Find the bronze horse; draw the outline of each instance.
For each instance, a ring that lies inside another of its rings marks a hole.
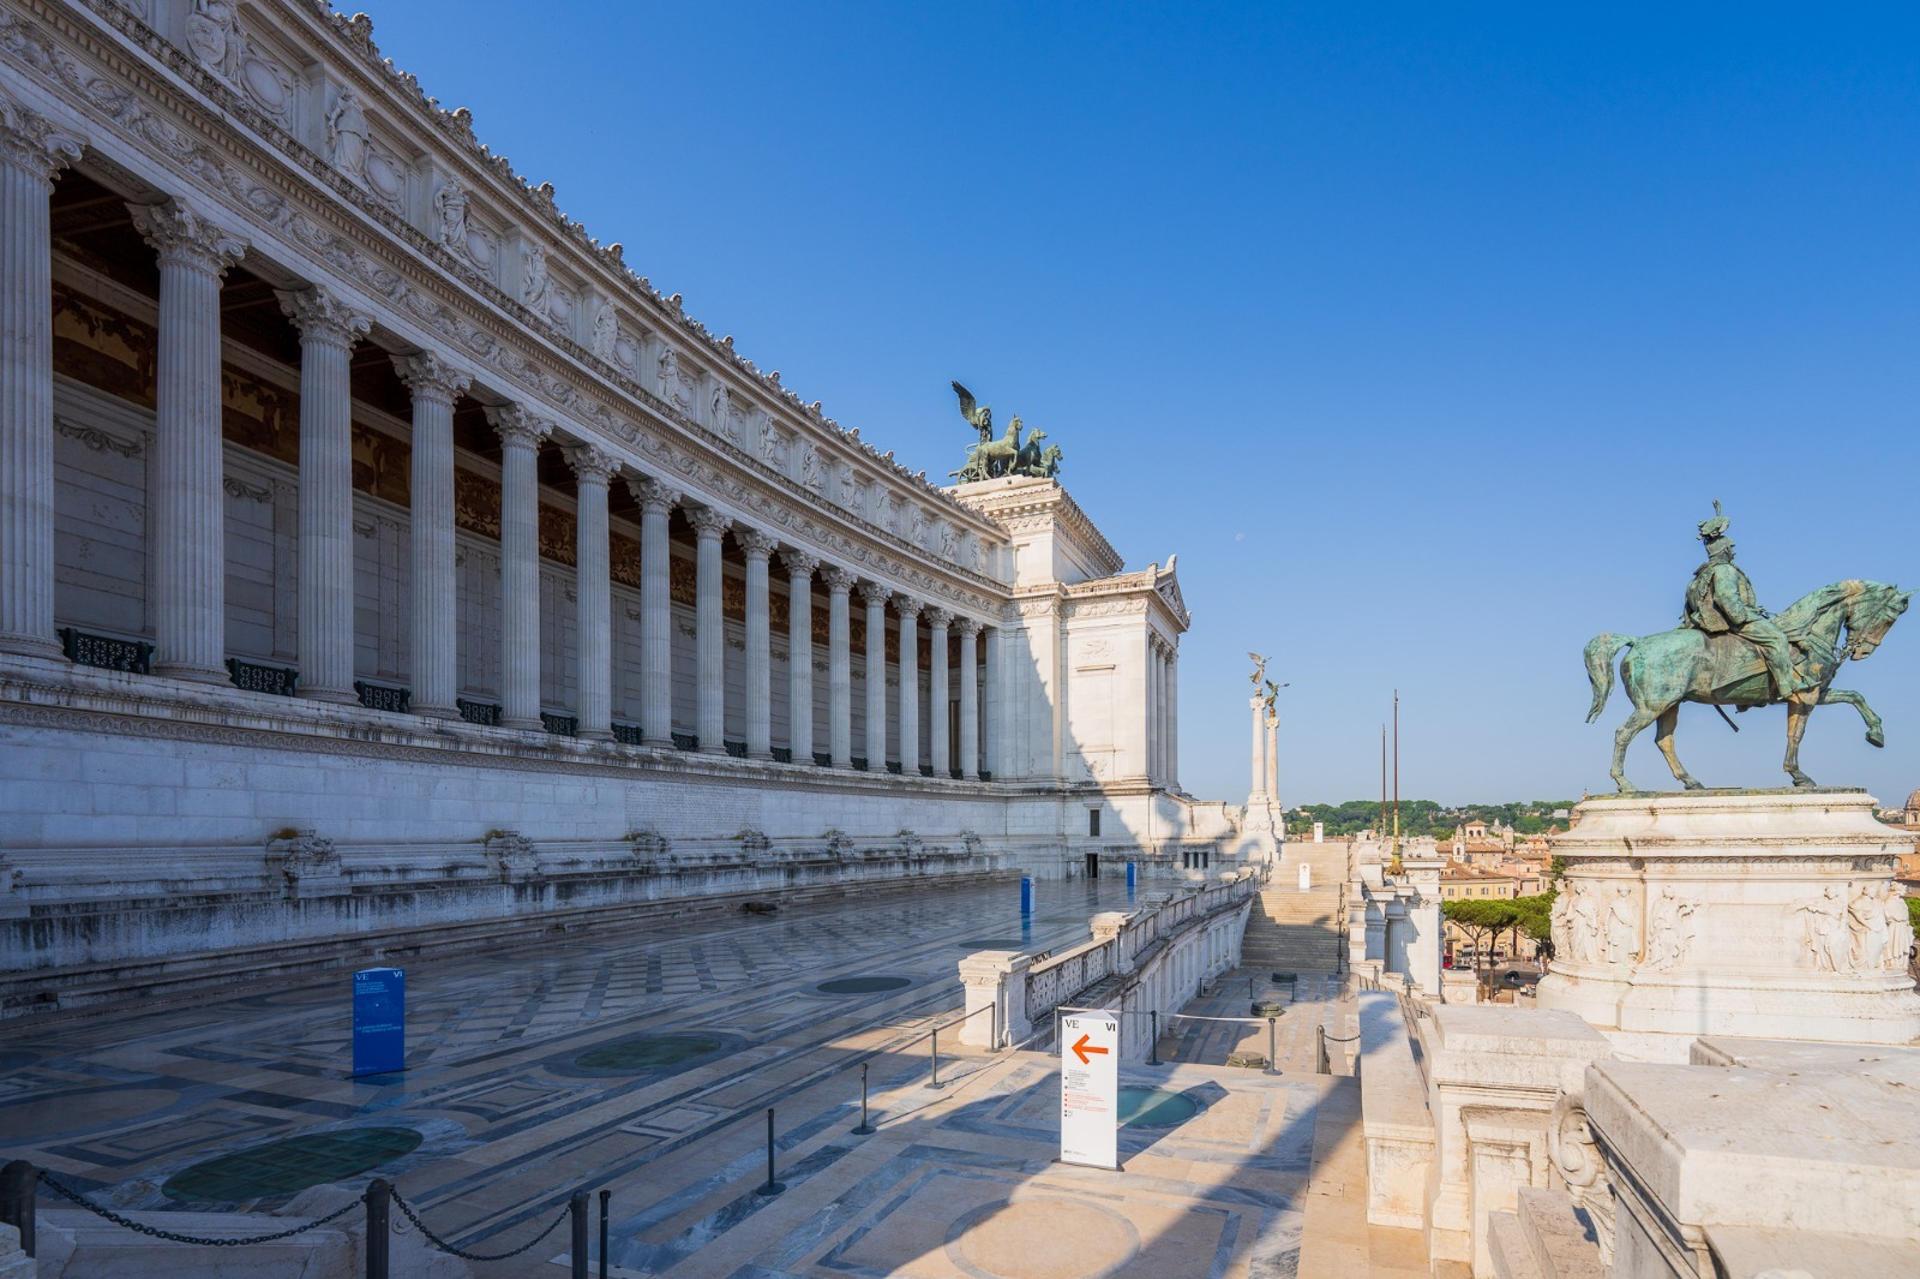
[[[1848,580],[1814,590],[1774,617],[1803,656],[1803,667],[1814,686],[1784,699],[1778,695],[1757,652],[1735,634],[1711,635],[1693,628],[1678,628],[1639,638],[1603,633],[1585,645],[1585,661],[1594,696],[1587,723],[1600,715],[1613,689],[1613,656],[1629,645],[1633,650],[1620,664],[1621,680],[1635,708],[1616,733],[1611,775],[1623,794],[1636,790],[1623,773],[1624,756],[1633,738],[1650,724],[1658,723],[1657,742],[1673,773],[1688,790],[1705,788],[1682,765],[1672,744],[1680,702],[1747,708],[1785,702],[1788,708],[1787,747],[1783,767],[1798,788],[1816,784],[1799,769],[1799,748],[1811,710],[1818,704],[1854,705],[1866,726],[1870,745],[1884,746],[1882,721],[1858,692],[1830,687],[1845,660],[1869,657],[1907,606],[1913,593],[1872,581]]]

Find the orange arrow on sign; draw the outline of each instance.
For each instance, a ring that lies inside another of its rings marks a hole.
[[[1109,1048],[1089,1045],[1090,1035],[1084,1033],[1077,1042],[1070,1046],[1072,1051],[1077,1055],[1083,1064],[1087,1064],[1090,1060],[1089,1054],[1096,1054],[1105,1055],[1109,1053]]]

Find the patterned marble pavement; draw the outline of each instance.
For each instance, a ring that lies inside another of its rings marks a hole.
[[[348,1079],[348,976],[243,990],[200,1005],[16,1023],[0,1062],[0,1155],[30,1158],[121,1211],[258,1210],[286,1202],[285,1193],[213,1203],[165,1194],[167,1179],[212,1157],[303,1136],[399,1126],[419,1132],[419,1146],[380,1166],[435,1230],[462,1246],[501,1252],[538,1233],[577,1187],[612,1190],[612,1259],[624,1275],[793,1275],[1292,1275],[1316,1119],[1351,1081],[1290,1073],[1276,1076],[1199,1064],[1216,1055],[1196,1042],[1176,1064],[1134,1078],[1187,1093],[1200,1111],[1174,1129],[1124,1132],[1121,1175],[1055,1166],[1057,1084],[1050,1056],[964,1051],[941,1035],[943,1090],[929,1088],[926,1029],[958,1013],[957,960],[980,942],[1023,936],[1015,887],[1000,885],[877,898],[783,914],[690,920],[625,937],[610,928],[542,947],[409,963],[409,1070],[402,1076]],[[1040,884],[1029,944],[1049,948],[1085,939],[1089,914],[1126,905],[1123,884]],[[554,1273],[558,1235],[521,1261],[475,1268],[484,1275]],[[764,1199],[766,1108],[775,1108],[783,1195]],[[823,995],[822,982],[875,975],[907,979],[897,990]],[[855,1137],[861,1064],[869,1068],[879,1135]],[[629,1042],[645,1035],[683,1037],[670,1051]],[[1335,1007],[1331,990],[1301,991],[1301,1002]],[[372,1170],[336,1181],[357,1193]]]

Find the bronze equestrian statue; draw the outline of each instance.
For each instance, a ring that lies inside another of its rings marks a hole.
[[[1716,515],[1698,526],[1708,554],[1687,588],[1682,627],[1642,637],[1602,634],[1585,645],[1585,661],[1594,696],[1587,722],[1597,719],[1613,690],[1613,658],[1623,647],[1633,649],[1618,667],[1634,709],[1616,733],[1611,775],[1622,793],[1635,791],[1622,769],[1632,738],[1651,724],[1658,724],[1656,740],[1674,775],[1688,789],[1704,788],[1679,761],[1672,742],[1682,701],[1741,709],[1784,702],[1788,708],[1787,749],[1782,766],[1798,788],[1815,784],[1799,767],[1799,748],[1811,710],[1819,704],[1852,704],[1862,717],[1871,746],[1884,746],[1883,722],[1858,692],[1831,687],[1844,661],[1869,657],[1910,602],[1912,593],[1877,582],[1848,580],[1821,587],[1776,615],[1760,607],[1749,577],[1735,565],[1727,519],[1715,502]]]

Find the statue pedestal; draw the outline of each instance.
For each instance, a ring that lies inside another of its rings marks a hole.
[[[1538,987],[1538,1007],[1573,1010],[1631,1056],[1682,1061],[1693,1037],[1716,1035],[1899,1045],[1920,1039],[1920,997],[1905,969],[1911,939],[1905,903],[1893,884],[1896,855],[1912,849],[1913,837],[1873,819],[1874,800],[1863,790],[1815,789],[1618,796],[1588,800],[1577,807],[1574,828],[1553,840],[1553,852],[1566,860],[1566,876],[1554,907],[1554,970]]]

